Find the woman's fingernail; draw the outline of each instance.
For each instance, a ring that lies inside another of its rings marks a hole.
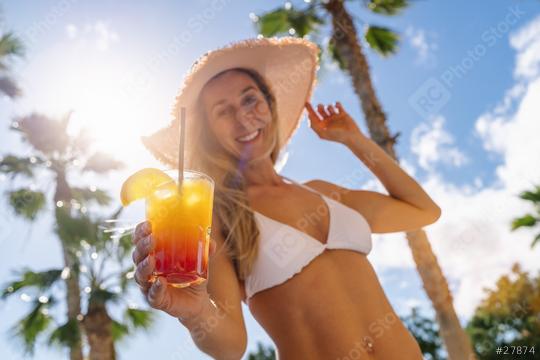
[[[160,278],[159,277],[156,281],[156,287],[159,288],[162,286],[162,283]]]

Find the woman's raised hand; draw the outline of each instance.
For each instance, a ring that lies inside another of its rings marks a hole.
[[[320,138],[331,141],[346,144],[353,138],[356,136],[364,136],[352,117],[346,112],[340,102],[336,102],[335,106],[331,105],[325,106],[318,104],[317,109],[314,109],[308,101],[305,105],[308,112],[308,117],[310,121],[310,126]]]
[[[184,320],[199,315],[204,308],[210,304],[210,300],[207,290],[206,281],[200,284],[194,285],[184,288],[178,288],[169,286],[165,277],[159,277],[153,284],[149,279],[155,268],[155,259],[152,253],[154,243],[150,223],[146,221],[137,225],[132,240],[135,246],[132,256],[133,261],[136,266],[135,276],[135,280],[151,307],[161,310],[174,317]],[[210,249],[210,255],[215,251],[215,243],[211,240]]]

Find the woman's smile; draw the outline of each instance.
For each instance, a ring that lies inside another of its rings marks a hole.
[[[235,140],[243,144],[251,144],[258,140],[259,139],[261,134],[262,134],[262,128],[261,128],[252,132],[237,138]]]

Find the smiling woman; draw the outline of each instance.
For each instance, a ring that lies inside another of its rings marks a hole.
[[[367,257],[371,249],[371,234],[402,231],[433,223],[441,213],[436,204],[380,147],[364,135],[339,102],[334,106],[312,108],[308,101],[315,84],[318,47],[304,39],[287,37],[245,40],[205,54],[195,64],[187,76],[176,100],[175,109],[185,108],[192,121],[186,127],[186,165],[211,176],[216,181],[211,235],[216,244],[210,257],[208,282],[185,289],[175,289],[161,276],[152,285],[147,281],[155,266],[155,257],[151,250],[159,238],[149,222],[138,225],[134,239],[134,262],[138,265],[135,278],[152,306],[178,318],[188,329],[198,347],[215,358],[237,359],[242,357],[247,339],[241,304],[245,301],[251,313],[274,341],[279,359],[341,359],[353,349],[367,359],[421,359],[420,349],[391,306]],[[383,183],[392,196],[374,192],[346,189],[317,179],[301,185],[276,173],[275,166],[280,150],[286,145],[298,127],[304,107],[308,110],[311,129],[322,139],[343,144],[365,163],[369,153],[377,159],[377,164],[366,164]],[[144,139],[146,145],[158,159],[171,166],[176,166],[180,124],[177,118],[167,127]],[[217,316],[221,319],[214,328],[200,336],[201,326]],[[373,326],[384,319],[390,324],[383,332]]]

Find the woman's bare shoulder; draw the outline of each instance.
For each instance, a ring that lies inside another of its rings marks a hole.
[[[321,193],[335,200],[340,201],[342,200],[342,196],[351,190],[346,188],[328,181],[323,180],[319,179],[313,179],[304,183],[304,185],[308,186]]]

